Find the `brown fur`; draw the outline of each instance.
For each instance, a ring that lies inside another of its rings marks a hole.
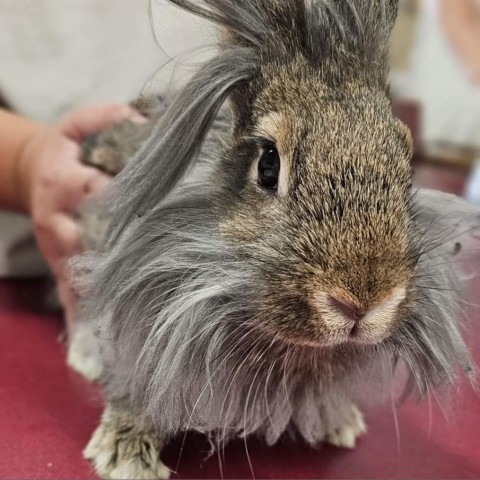
[[[221,224],[222,233],[236,241],[271,244],[285,256],[285,269],[265,266],[268,279],[258,301],[258,313],[269,330],[280,330],[292,339],[325,342],[335,333],[332,321],[326,322],[318,305],[318,294],[327,293],[342,298],[366,311],[372,309],[388,298],[394,289],[409,289],[416,258],[411,223],[410,205],[412,140],[407,128],[393,116],[385,88],[357,75],[345,75],[340,88],[330,86],[323,76],[331,78],[331,74],[313,69],[306,60],[298,58],[293,62],[282,65],[272,63],[263,68],[261,77],[249,90],[248,95],[253,101],[252,121],[239,121],[246,126],[238,130],[229,155],[238,159],[248,148],[248,138],[260,135],[275,144],[280,154],[288,189],[284,194],[274,195],[261,189],[252,175],[244,175],[244,181],[237,193],[242,198],[228,208]],[[256,165],[258,150],[249,148],[250,161]],[[388,316],[388,325],[393,328],[397,314]],[[384,325],[378,325],[378,334],[386,335]],[[375,332],[375,325],[369,325],[370,330]],[[385,315],[377,321],[386,322]]]

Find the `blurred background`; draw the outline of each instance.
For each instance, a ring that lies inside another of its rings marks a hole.
[[[465,195],[469,201],[480,204],[480,173],[478,163],[480,148],[480,0],[400,0],[400,13],[392,39],[392,59],[391,92],[398,114],[410,127],[414,134],[416,146],[414,165],[418,184]]]
[[[91,0],[0,0],[0,91],[3,105],[34,120],[52,123],[77,106],[96,102],[131,101],[140,95],[176,88],[198,64],[212,53],[213,33],[211,27],[167,4],[164,0]],[[400,13],[392,40],[391,94],[397,113],[411,127],[415,140],[415,184],[440,189],[465,196],[471,202],[480,203],[480,0],[401,0]],[[4,232],[0,248],[9,250],[0,254],[0,272],[32,272],[34,261],[30,254],[31,230],[27,219],[0,213],[0,229]]]

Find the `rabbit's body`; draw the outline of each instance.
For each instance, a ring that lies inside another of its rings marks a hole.
[[[410,170],[411,142],[407,130],[392,114],[386,90],[388,36],[396,14],[396,1],[262,0],[206,0],[197,2],[173,1],[227,27],[226,46],[179,94],[135,159],[116,180],[112,221],[106,245],[78,260],[78,268],[88,272],[85,316],[98,319],[108,405],[102,421],[85,452],[102,476],[110,478],[164,478],[168,471],[158,458],[161,446],[173,436],[189,429],[207,433],[215,445],[250,433],[262,436],[271,444],[287,431],[313,445],[326,441],[349,448],[366,429],[361,415],[354,405],[356,389],[367,381],[388,382],[398,361],[406,363],[412,384],[422,390],[453,381],[458,370],[470,368],[469,354],[460,335],[455,297],[456,281],[453,268],[435,266],[458,252],[457,242],[444,239],[454,215],[463,215],[475,227],[480,218],[461,202],[426,192],[413,193]]]

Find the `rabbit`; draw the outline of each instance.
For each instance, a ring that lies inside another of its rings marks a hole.
[[[324,442],[352,449],[367,427],[358,405],[357,387],[368,381],[388,384],[401,363],[409,371],[404,393],[428,394],[430,389],[453,384],[460,374],[474,376],[471,358],[461,334],[459,259],[478,247],[479,210],[448,194],[413,189],[411,168],[412,138],[406,126],[393,115],[388,93],[388,42],[398,9],[397,0],[169,0],[174,4],[218,24],[222,32],[218,51],[169,102],[169,106],[145,126],[149,133],[114,181],[109,192],[89,212],[102,217],[109,227],[90,241],[90,251],[75,259],[72,270],[82,295],[81,324],[95,326],[100,343],[101,377],[107,404],[100,423],[83,453],[102,478],[168,478],[170,471],[160,458],[163,446],[176,435],[192,430],[206,434],[216,449],[237,437],[260,436],[271,446],[286,433],[314,447]],[[99,139],[90,146],[90,155],[103,144]]]

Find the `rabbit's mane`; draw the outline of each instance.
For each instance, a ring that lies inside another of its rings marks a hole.
[[[229,33],[231,41],[257,50],[270,57],[282,58],[290,54],[303,56],[317,65],[327,60],[331,60],[338,56],[341,50],[352,59],[356,57],[364,62],[385,53],[388,48],[388,37],[397,14],[398,0],[242,0],[238,1],[224,0],[171,0],[172,3],[216,23]]]
[[[454,241],[438,242],[451,228],[449,223],[437,217],[437,200],[429,200],[421,191],[418,195],[418,226],[425,237],[425,244],[437,246],[423,254],[418,270],[419,298],[392,337],[380,345],[369,347],[347,345],[326,350],[286,343],[277,335],[258,330],[252,304],[261,281],[255,274],[272,253],[268,248],[258,254],[260,260],[243,258],[234,247],[223,241],[218,231],[218,220],[212,202],[218,192],[207,179],[213,165],[206,159],[187,179],[159,205],[134,223],[110,253],[85,255],[76,265],[90,270],[91,303],[84,313],[101,319],[98,325],[103,343],[107,394],[112,402],[128,399],[138,411],[149,418],[163,435],[193,430],[210,434],[213,445],[220,445],[232,439],[253,433],[263,436],[269,444],[274,444],[283,433],[298,435],[314,446],[329,432],[325,417],[335,422],[335,415],[344,411],[343,404],[360,390],[368,389],[375,402],[396,386],[392,382],[398,363],[407,367],[408,377],[404,395],[414,390],[424,395],[433,388],[454,383],[460,370],[471,371],[470,357],[460,333],[457,319],[460,314],[456,293],[460,294],[455,273],[450,267]],[[222,134],[217,138],[211,137],[207,143],[208,159],[220,148]],[[262,245],[256,244],[250,247],[258,252]]]
[[[107,388],[111,399],[131,398],[156,424],[163,433],[189,429],[216,433],[217,440],[259,431],[271,444],[290,426],[310,443],[321,441],[330,425],[323,425],[318,398],[333,419],[347,388],[354,389],[367,365],[379,365],[391,377],[396,360],[404,360],[410,370],[412,382],[422,391],[444,382],[452,381],[459,366],[468,364],[468,355],[457,328],[455,301],[441,289],[453,287],[454,280],[448,270],[434,277],[426,274],[423,280],[428,301],[419,301],[395,336],[379,347],[348,346],[329,350],[287,344],[276,336],[257,331],[252,306],[263,262],[268,262],[273,249],[252,245],[259,259],[245,257],[222,238],[218,230],[218,190],[211,172],[235,126],[230,114],[217,115],[223,104],[235,89],[251,80],[261,67],[266,48],[287,51],[294,34],[306,51],[324,56],[333,38],[341,41],[345,55],[360,58],[386,47],[388,31],[395,16],[397,2],[372,0],[233,0],[171,1],[214,21],[239,38],[220,50],[219,55],[204,66],[178,95],[152,135],[132,162],[114,182],[112,227],[104,251],[87,255],[77,261],[77,266],[90,272],[87,280],[90,298],[84,314],[100,319],[107,364]],[[425,231],[425,244],[433,244],[444,226],[439,219],[434,230],[427,228],[431,218],[419,214],[418,221]],[[425,252],[420,270],[430,274],[439,258],[438,251]],[[291,26],[292,12],[298,25]]]

